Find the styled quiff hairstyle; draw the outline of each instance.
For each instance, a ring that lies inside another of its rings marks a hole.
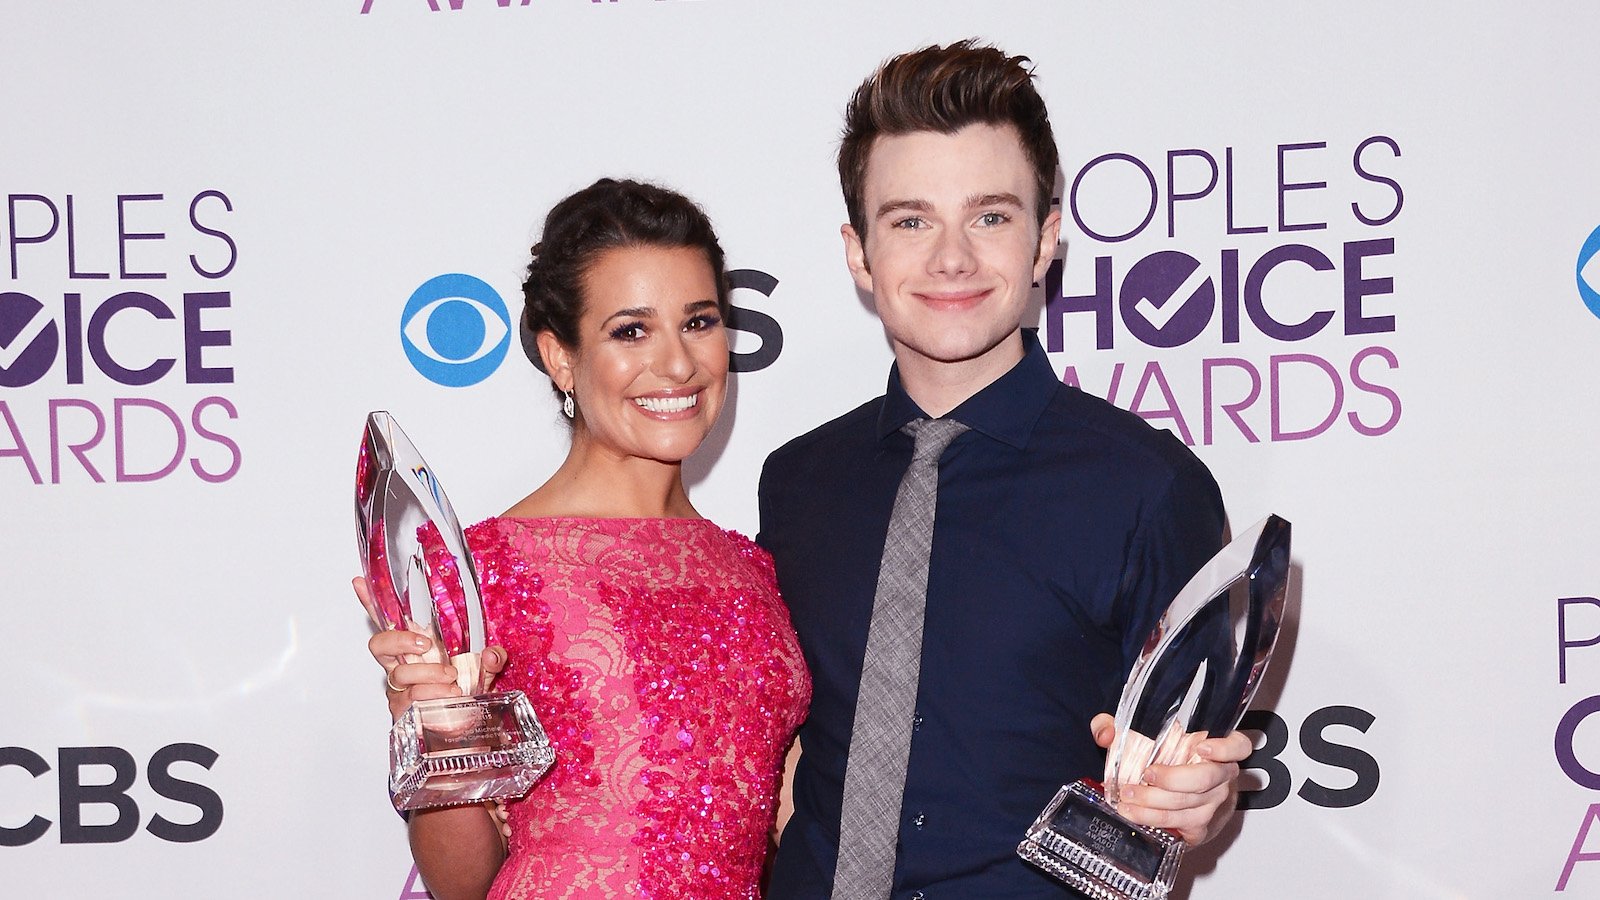
[[[712,269],[720,312],[726,320],[730,311],[723,253],[708,216],[694,203],[681,194],[651,183],[603,178],[558,202],[546,216],[539,241],[531,248],[532,256],[523,285],[524,307],[522,322],[529,359],[543,372],[544,368],[531,340],[545,330],[570,349],[579,347],[579,322],[584,310],[583,281],[590,268],[606,251],[624,247],[690,248],[702,251]],[[551,383],[558,397],[562,392]]]
[[[1015,127],[1035,175],[1037,223],[1041,226],[1049,213],[1059,157],[1045,104],[1033,85],[1031,60],[1024,56],[1008,57],[1002,50],[968,39],[944,47],[931,46],[888,59],[858,87],[845,109],[845,127],[838,155],[838,169],[850,223],[859,237],[865,240],[869,218],[864,206],[864,189],[870,152],[877,137],[927,131],[950,135],[973,123]]]

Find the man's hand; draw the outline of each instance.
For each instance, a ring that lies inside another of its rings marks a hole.
[[[1141,783],[1122,784],[1119,789],[1118,812],[1132,822],[1176,831],[1189,846],[1198,846],[1216,835],[1233,814],[1239,765],[1253,751],[1250,738],[1236,731],[1224,737],[1201,740],[1194,745],[1192,762],[1181,765],[1152,765],[1145,769]],[[1108,749],[1116,738],[1113,716],[1101,713],[1090,724],[1097,746]]]

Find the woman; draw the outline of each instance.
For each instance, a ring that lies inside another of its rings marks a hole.
[[[723,256],[707,217],[686,198],[648,184],[604,179],[558,203],[548,215],[524,285],[526,323],[572,427],[572,448],[553,477],[502,515],[468,529],[495,644],[485,655],[486,669],[505,664],[495,687],[527,691],[557,751],[557,765],[526,797],[507,806],[508,844],[483,804],[415,812],[409,818],[411,849],[434,897],[756,897],[785,751],[806,709],[810,686],[766,553],[747,539],[700,518],[685,492],[680,466],[711,430],[725,398],[728,352]],[[368,643],[389,677],[391,713],[397,716],[414,700],[457,694],[450,666],[402,662],[425,647],[407,632],[384,631]]]

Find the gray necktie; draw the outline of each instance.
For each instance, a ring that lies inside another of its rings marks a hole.
[[[840,827],[840,844],[832,897],[836,900],[876,900],[888,897],[892,886],[901,809],[920,668],[925,603],[936,505],[939,459],[950,442],[968,427],[956,421],[918,419],[901,429],[915,437],[913,458],[898,488],[882,555],[847,760]]]

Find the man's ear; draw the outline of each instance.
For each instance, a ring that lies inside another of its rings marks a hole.
[[[846,223],[840,227],[843,240],[847,267],[859,289],[869,294],[873,293],[873,282],[862,238],[858,235],[852,225]]]
[[[1048,215],[1041,227],[1036,259],[1033,270],[1033,280],[1036,284],[1042,280],[1058,249],[1061,224],[1061,214],[1059,209],[1054,209]]]
[[[573,368],[575,361],[573,352],[568,348],[549,330],[544,330],[537,333],[535,340],[544,368],[558,389],[565,391],[572,391],[574,381]]]

